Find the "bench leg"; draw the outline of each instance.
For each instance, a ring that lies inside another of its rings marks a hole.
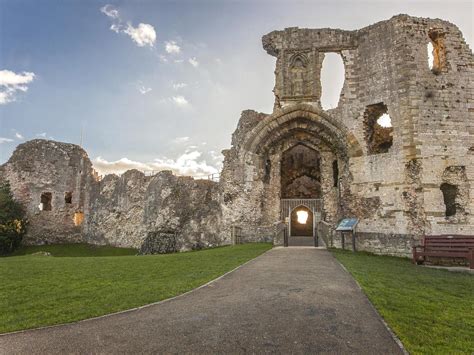
[[[413,258],[412,262],[414,263],[412,264],[418,265],[423,264],[425,260],[425,258],[423,255],[422,260],[419,260],[419,255],[418,255],[416,247],[413,247],[412,252]]]

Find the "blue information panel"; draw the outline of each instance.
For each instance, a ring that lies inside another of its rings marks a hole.
[[[337,225],[336,231],[353,231],[358,222],[358,219],[356,218],[348,218],[341,220],[341,221],[338,226]]]

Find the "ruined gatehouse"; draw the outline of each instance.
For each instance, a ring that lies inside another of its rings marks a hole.
[[[20,145],[7,163],[1,167],[1,176],[10,182],[15,197],[26,206],[30,222],[26,243],[83,242],[140,248],[150,233],[160,239],[160,234],[176,237],[176,251],[231,243],[236,236],[247,241],[272,240],[277,245],[283,243],[278,229],[285,221],[289,235],[310,236],[320,222],[332,227],[343,217],[359,218],[356,242],[359,249],[387,254],[406,255],[414,242],[424,234],[472,233],[474,228],[474,57],[457,26],[445,21],[399,15],[357,31],[289,28],[262,36],[263,46],[267,53],[276,57],[274,110],[271,114],[243,111],[229,149],[224,151],[225,159],[219,182],[177,176],[165,171],[149,177],[136,170],[99,179],[83,149],[75,145],[42,140],[34,140]],[[325,53],[338,53],[344,62],[345,79],[337,108],[322,110],[320,73]],[[390,116],[391,126],[382,127],[378,122],[382,115]],[[306,212],[305,223],[300,223],[297,212]],[[430,66],[427,45],[432,49],[433,60]]]

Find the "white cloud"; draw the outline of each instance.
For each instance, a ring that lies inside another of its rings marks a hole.
[[[174,90],[178,90],[184,88],[188,86],[188,84],[184,83],[173,83],[173,88]]]
[[[15,137],[20,140],[23,140],[24,138],[25,137],[18,132],[15,132]]]
[[[155,171],[170,170],[179,175],[184,175],[188,176],[201,177],[216,173],[218,172],[217,168],[208,164],[205,160],[200,159],[202,153],[198,151],[191,151],[193,152],[184,153],[176,159],[162,158],[156,159],[151,162],[143,162],[133,161],[127,158],[123,158],[115,161],[108,161],[100,157],[93,160],[94,168],[101,174],[108,174],[112,173],[119,174],[131,169],[135,169],[143,171]]]
[[[113,24],[110,26],[110,30],[111,30],[116,33],[119,33],[121,29],[121,26],[118,24]]]
[[[6,143],[13,142],[13,139],[8,138],[0,137],[0,144]]]
[[[15,101],[17,92],[26,92],[28,88],[27,84],[31,83],[35,79],[35,74],[31,72],[16,73],[12,71],[8,70],[0,70],[0,105]]]
[[[183,63],[184,60],[180,59],[177,59],[173,61],[176,63]]]
[[[138,27],[134,27],[130,24],[128,24],[126,29],[123,32],[129,35],[136,44],[140,47],[148,46],[153,47],[156,40],[156,33],[153,26],[148,24],[140,23]]]
[[[119,19],[119,14],[118,10],[113,7],[112,5],[108,4],[105,5],[99,10],[107,16],[113,19]]]
[[[182,96],[174,96],[173,95],[172,100],[176,105],[181,106],[186,106],[190,103]]]
[[[167,53],[172,54],[179,54],[181,50],[178,44],[174,41],[168,41],[166,42],[165,43],[165,49]]]
[[[198,67],[199,65],[199,63],[195,57],[191,58],[189,58],[188,61],[193,67]]]
[[[109,4],[107,4],[99,10],[114,21],[113,22],[109,29],[116,33],[124,33],[130,36],[135,43],[140,47],[148,46],[153,47],[156,40],[156,33],[154,28],[151,24],[139,23],[137,27],[135,27],[130,23],[125,24],[120,16],[119,11]]]
[[[164,62],[168,62],[168,58],[167,60],[166,56],[162,55],[159,55],[159,57],[160,61]]]
[[[182,136],[184,137],[177,137],[173,139],[173,142],[176,143],[184,143],[189,141],[190,139],[190,137],[186,136]]]
[[[44,132],[36,134],[37,137],[46,138],[47,134],[46,132]]]
[[[153,90],[151,89],[153,88],[145,87],[144,85],[139,83],[138,85],[138,89],[140,93],[144,95]]]

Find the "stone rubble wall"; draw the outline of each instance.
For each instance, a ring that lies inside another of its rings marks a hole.
[[[0,174],[4,180],[9,181],[14,197],[25,206],[29,223],[28,232],[24,239],[24,244],[36,244],[68,242],[81,242],[83,238],[83,226],[74,224],[74,213],[84,213],[90,202],[90,192],[89,188],[95,179],[91,163],[85,151],[76,145],[36,139],[19,145],[7,163],[0,167]],[[44,191],[52,194],[52,211],[41,211],[39,207],[41,200],[41,195]],[[72,192],[72,204],[65,203],[65,192]]]
[[[85,151],[76,145],[45,140],[33,140],[18,146],[9,161],[0,168],[0,176],[10,182],[14,196],[18,200],[26,207],[29,224],[25,244],[73,243],[80,242],[139,248],[149,233],[164,230],[173,231],[177,237],[177,250],[184,250],[227,244],[231,241],[220,236],[221,218],[218,184],[212,181],[196,180],[190,177],[177,177],[167,170],[150,177],[136,170],[129,170],[121,176],[109,175],[99,180]],[[41,195],[45,192],[50,192],[53,198],[51,212],[39,208]],[[74,218],[76,212],[83,213],[84,219],[80,225],[75,225]],[[64,192],[72,192],[72,204],[65,203]]]

